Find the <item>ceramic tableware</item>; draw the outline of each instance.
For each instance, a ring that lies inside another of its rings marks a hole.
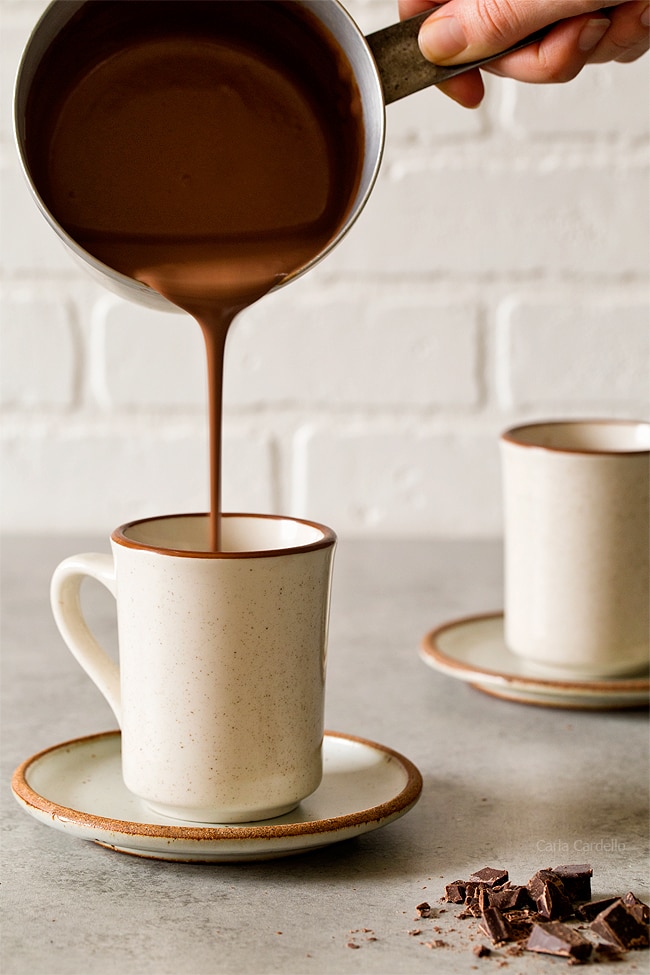
[[[505,641],[511,652],[543,668],[577,676],[602,678],[644,671],[649,664],[650,614],[649,552],[650,423],[621,420],[569,420],[526,424],[507,431],[501,438],[505,526]]]
[[[210,551],[208,515],[178,515],[146,519],[123,525],[111,534],[112,555],[87,553],[66,558],[55,570],[51,587],[52,610],[66,644],[111,705],[122,731],[122,767],[125,786],[158,813],[177,819],[225,823],[267,819],[284,814],[317,789],[321,780],[325,675],[330,585],[335,538],[333,531],[316,523],[269,515],[223,514],[221,551]],[[85,622],[78,594],[87,576],[103,584],[116,598],[120,666],[101,648]]]
[[[121,733],[109,732],[60,743],[26,759],[15,771],[12,780],[13,795],[26,812],[45,825],[73,837],[88,840],[118,852],[162,860],[219,863],[269,859],[306,852],[385,827],[407,813],[418,801],[422,788],[422,776],[412,762],[394,750],[363,738],[327,731],[324,738],[322,782],[314,794],[293,811],[275,819],[240,825],[211,826],[172,820],[153,811],[125,788],[121,774]]]

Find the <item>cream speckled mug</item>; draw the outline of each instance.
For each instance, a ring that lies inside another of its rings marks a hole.
[[[571,676],[605,678],[647,670],[650,658],[649,501],[650,465],[650,423],[632,421],[585,420],[532,423],[509,430],[501,437],[505,525],[505,639],[510,651],[537,664]]]
[[[121,726],[123,778],[128,788],[156,811],[170,817],[204,823],[247,822],[275,817],[292,809],[319,786],[322,774],[325,668],[332,562],[336,539],[332,530],[312,522],[266,515],[222,514],[222,551],[210,552],[208,515],[177,515],[136,521],[118,528],[111,536],[113,555],[83,554],[64,559],[53,575],[51,593],[54,618],[70,650],[108,700]],[[99,581],[117,597],[119,667],[98,644],[83,618],[79,598],[80,583],[87,575]]]

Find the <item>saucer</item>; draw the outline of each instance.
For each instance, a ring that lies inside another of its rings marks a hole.
[[[639,676],[611,677],[600,679],[543,675],[525,660],[511,653],[505,645],[503,613],[495,613],[461,619],[441,626],[428,633],[423,639],[420,648],[421,658],[431,667],[448,675],[464,681],[484,692],[500,698],[548,707],[586,709],[593,710],[647,707],[649,702],[650,680],[647,672]]]
[[[173,861],[226,862],[267,859],[303,852],[357,836],[386,825],[401,817],[416,804],[422,789],[422,776],[414,764],[394,750],[361,738],[326,731],[323,749],[323,779],[318,789],[291,812],[275,819],[239,825],[205,825],[174,820],[155,813],[127,790],[122,780],[120,731],[112,731],[65,742],[31,756],[15,770],[11,788],[19,804],[35,818],[46,825],[119,852]]]

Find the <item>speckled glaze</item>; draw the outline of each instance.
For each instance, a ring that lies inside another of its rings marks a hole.
[[[257,515],[223,515],[222,552],[210,553],[207,515],[179,515],[135,522],[117,529],[111,537],[113,555],[81,554],[63,561],[52,579],[52,608],[58,626],[68,646],[113,707],[122,731],[122,770],[126,787],[160,814],[189,821],[215,823],[246,822],[280,816],[313,792],[321,782],[326,648],[334,533],[322,526],[289,518]],[[98,645],[82,618],[77,594],[84,575],[100,580],[117,598],[119,668]]]
[[[584,421],[534,423],[505,432],[501,441],[503,472],[505,526],[505,639],[510,651],[542,667],[595,678],[638,673],[648,667],[650,623],[649,532],[650,423],[630,421]]]

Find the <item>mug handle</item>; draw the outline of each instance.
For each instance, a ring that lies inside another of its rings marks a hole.
[[[51,606],[55,622],[68,648],[104,696],[115,714],[117,721],[121,726],[121,702],[119,668],[97,641],[88,627],[81,608],[80,589],[83,578],[89,577],[102,584],[116,598],[116,576],[113,558],[107,554],[85,553],[69,557],[59,564],[53,574],[50,590]]]

